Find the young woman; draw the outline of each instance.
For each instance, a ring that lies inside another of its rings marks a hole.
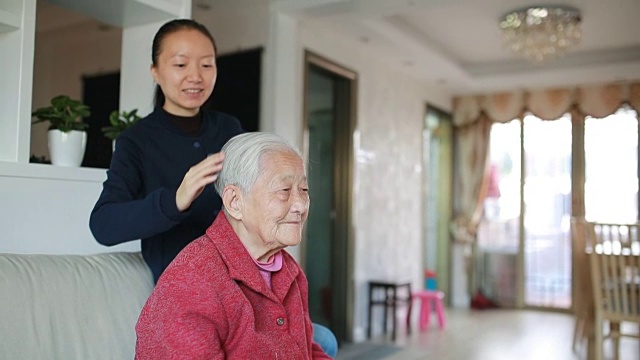
[[[165,269],[182,249],[193,240],[203,235],[221,209],[222,203],[212,184],[221,170],[224,154],[219,151],[229,139],[243,131],[237,119],[225,114],[205,110],[201,108],[212,92],[217,77],[215,40],[206,27],[192,20],[179,19],[167,22],[158,31],[153,40],[151,73],[157,85],[154,111],[119,136],[102,192],[90,216],[90,228],[98,243],[109,246],[140,239],[143,258],[150,268],[156,282]],[[330,355],[334,356],[338,348],[335,336],[325,327],[314,324],[314,340]]]
[[[98,243],[109,246],[140,239],[142,254],[156,281],[170,262],[190,241],[202,235],[213,220],[221,207],[221,202],[212,185],[222,167],[224,156],[220,150],[227,140],[243,131],[237,119],[221,113],[207,111],[201,108],[212,92],[217,76],[215,40],[204,26],[192,20],[181,19],[168,22],[160,28],[153,39],[151,72],[157,85],[154,111],[119,136],[102,192],[91,214],[90,228]]]

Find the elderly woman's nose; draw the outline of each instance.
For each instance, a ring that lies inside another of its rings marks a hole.
[[[291,197],[292,206],[291,207],[292,211],[302,213],[307,211],[309,207],[309,200],[308,193],[303,191],[293,191]]]

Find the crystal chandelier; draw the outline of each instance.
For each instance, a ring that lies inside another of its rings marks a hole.
[[[548,6],[534,6],[509,12],[500,20],[500,27],[503,33],[505,46],[517,53],[535,62],[540,63],[558,56],[581,42],[581,18],[579,10],[571,7],[561,6]]]

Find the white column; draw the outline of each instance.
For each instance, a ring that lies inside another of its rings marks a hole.
[[[151,48],[153,37],[164,21],[160,22],[123,29],[120,87],[120,111],[129,111],[134,109],[138,109],[138,114],[143,116],[151,112],[153,108],[153,98],[154,82],[150,73],[151,57]]]
[[[302,149],[303,141],[303,119],[302,108],[303,94],[302,77],[303,51],[299,45],[298,30],[298,25],[296,20],[273,9],[270,9],[269,36],[265,51],[264,62],[262,68],[263,75],[261,97],[261,118],[260,131],[272,132],[282,136],[296,146]],[[286,248],[288,252],[299,261],[301,257],[299,246]]]
[[[123,29],[120,92],[120,111],[129,111],[134,109],[138,109],[138,114],[143,116],[149,113],[153,110],[153,99],[155,84],[150,72],[151,61],[151,51],[153,38],[158,29],[167,21],[172,19],[168,18],[162,21],[138,26],[134,26]],[[191,18],[191,1],[187,0],[183,0],[180,8],[181,13],[175,14],[175,18]]]
[[[10,0],[0,5],[0,11],[4,15],[0,19],[0,26],[7,22],[11,25],[0,27],[0,68],[2,68],[2,81],[0,81],[0,161],[27,163],[29,158],[32,89],[35,28],[36,0],[14,1]],[[14,25],[20,26],[16,29]]]
[[[269,37],[265,52],[263,71],[261,130],[275,133],[284,137],[295,145],[301,147],[302,143],[303,117],[302,111],[303,89],[302,83],[303,75],[303,51],[300,46],[298,34],[298,25],[296,20],[275,10],[270,10]]]

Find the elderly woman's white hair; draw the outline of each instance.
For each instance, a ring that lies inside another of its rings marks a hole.
[[[274,134],[263,132],[251,132],[241,134],[236,136],[231,139],[223,146],[222,151],[225,155],[222,171],[218,175],[215,185],[216,190],[221,197],[223,189],[228,185],[236,185],[243,191],[248,192],[257,179],[261,171],[261,165],[260,161],[262,156],[271,152],[291,152],[296,154],[302,159],[303,157],[300,151],[280,136]]]

